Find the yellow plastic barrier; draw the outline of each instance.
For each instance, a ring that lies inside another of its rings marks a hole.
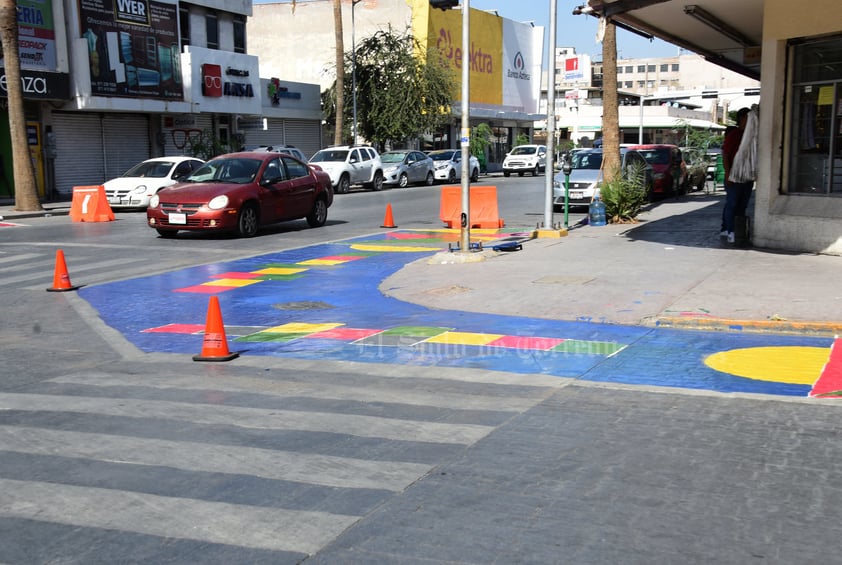
[[[106,197],[104,186],[101,185],[97,186],[74,186],[70,212],[69,215],[73,222],[98,222],[113,221],[115,217]]]
[[[470,228],[501,228],[505,226],[505,222],[499,215],[496,186],[482,185],[478,185],[469,187],[470,213]],[[440,218],[448,228],[461,228],[462,198],[462,186],[443,186],[441,190],[440,211]]]

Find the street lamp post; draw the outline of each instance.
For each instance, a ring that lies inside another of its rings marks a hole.
[[[357,99],[356,76],[356,60],[355,37],[355,6],[363,0],[352,0],[352,89],[353,111],[353,125],[352,129],[353,137],[353,144],[357,144]]]

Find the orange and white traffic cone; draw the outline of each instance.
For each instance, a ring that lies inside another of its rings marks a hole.
[[[200,355],[193,356],[193,361],[229,361],[239,356],[239,352],[229,352],[218,299],[217,295],[210,298],[203,341],[203,347]]]
[[[50,292],[61,292],[79,289],[81,285],[72,286],[64,257],[63,251],[59,249],[56,253],[56,259],[54,272],[53,287],[45,289]]]
[[[380,227],[387,228],[395,228],[397,227],[394,223],[392,212],[392,208],[390,203],[387,203],[385,215],[383,225]]]

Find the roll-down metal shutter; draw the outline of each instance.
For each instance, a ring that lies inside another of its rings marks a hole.
[[[68,195],[73,193],[73,186],[98,185],[104,182],[103,142],[99,115],[79,113],[57,113],[52,114],[53,120],[53,131],[56,143],[56,154],[54,165],[56,189],[59,194]]]
[[[149,123],[147,115],[105,114],[102,118],[102,127],[104,143],[105,167],[105,181],[121,175],[134,165],[151,157],[151,145],[149,133]]]
[[[263,130],[249,129],[242,132],[245,136],[245,147],[250,148],[262,145],[294,145],[296,144],[286,142],[284,136],[284,121],[280,119],[270,119],[267,119],[267,129]]]
[[[319,121],[315,120],[298,120],[288,119],[284,121],[285,143],[297,147],[309,158],[322,148],[321,139],[321,127]]]

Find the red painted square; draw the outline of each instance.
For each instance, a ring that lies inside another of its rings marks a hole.
[[[493,346],[524,350],[538,350],[542,351],[549,350],[566,340],[559,338],[531,337],[520,336],[505,336],[489,343],[488,346]]]
[[[194,286],[186,287],[174,290],[174,292],[184,292],[208,294],[213,294],[222,292],[233,289],[238,287],[224,286],[202,285],[196,285]]]
[[[329,339],[334,339],[348,341],[353,341],[365,338],[381,332],[383,330],[354,328],[335,328],[323,331],[307,335],[306,338]]]
[[[142,330],[142,333],[165,333],[188,334],[195,334],[203,332],[205,329],[205,325],[195,324],[169,324],[159,327]]]

